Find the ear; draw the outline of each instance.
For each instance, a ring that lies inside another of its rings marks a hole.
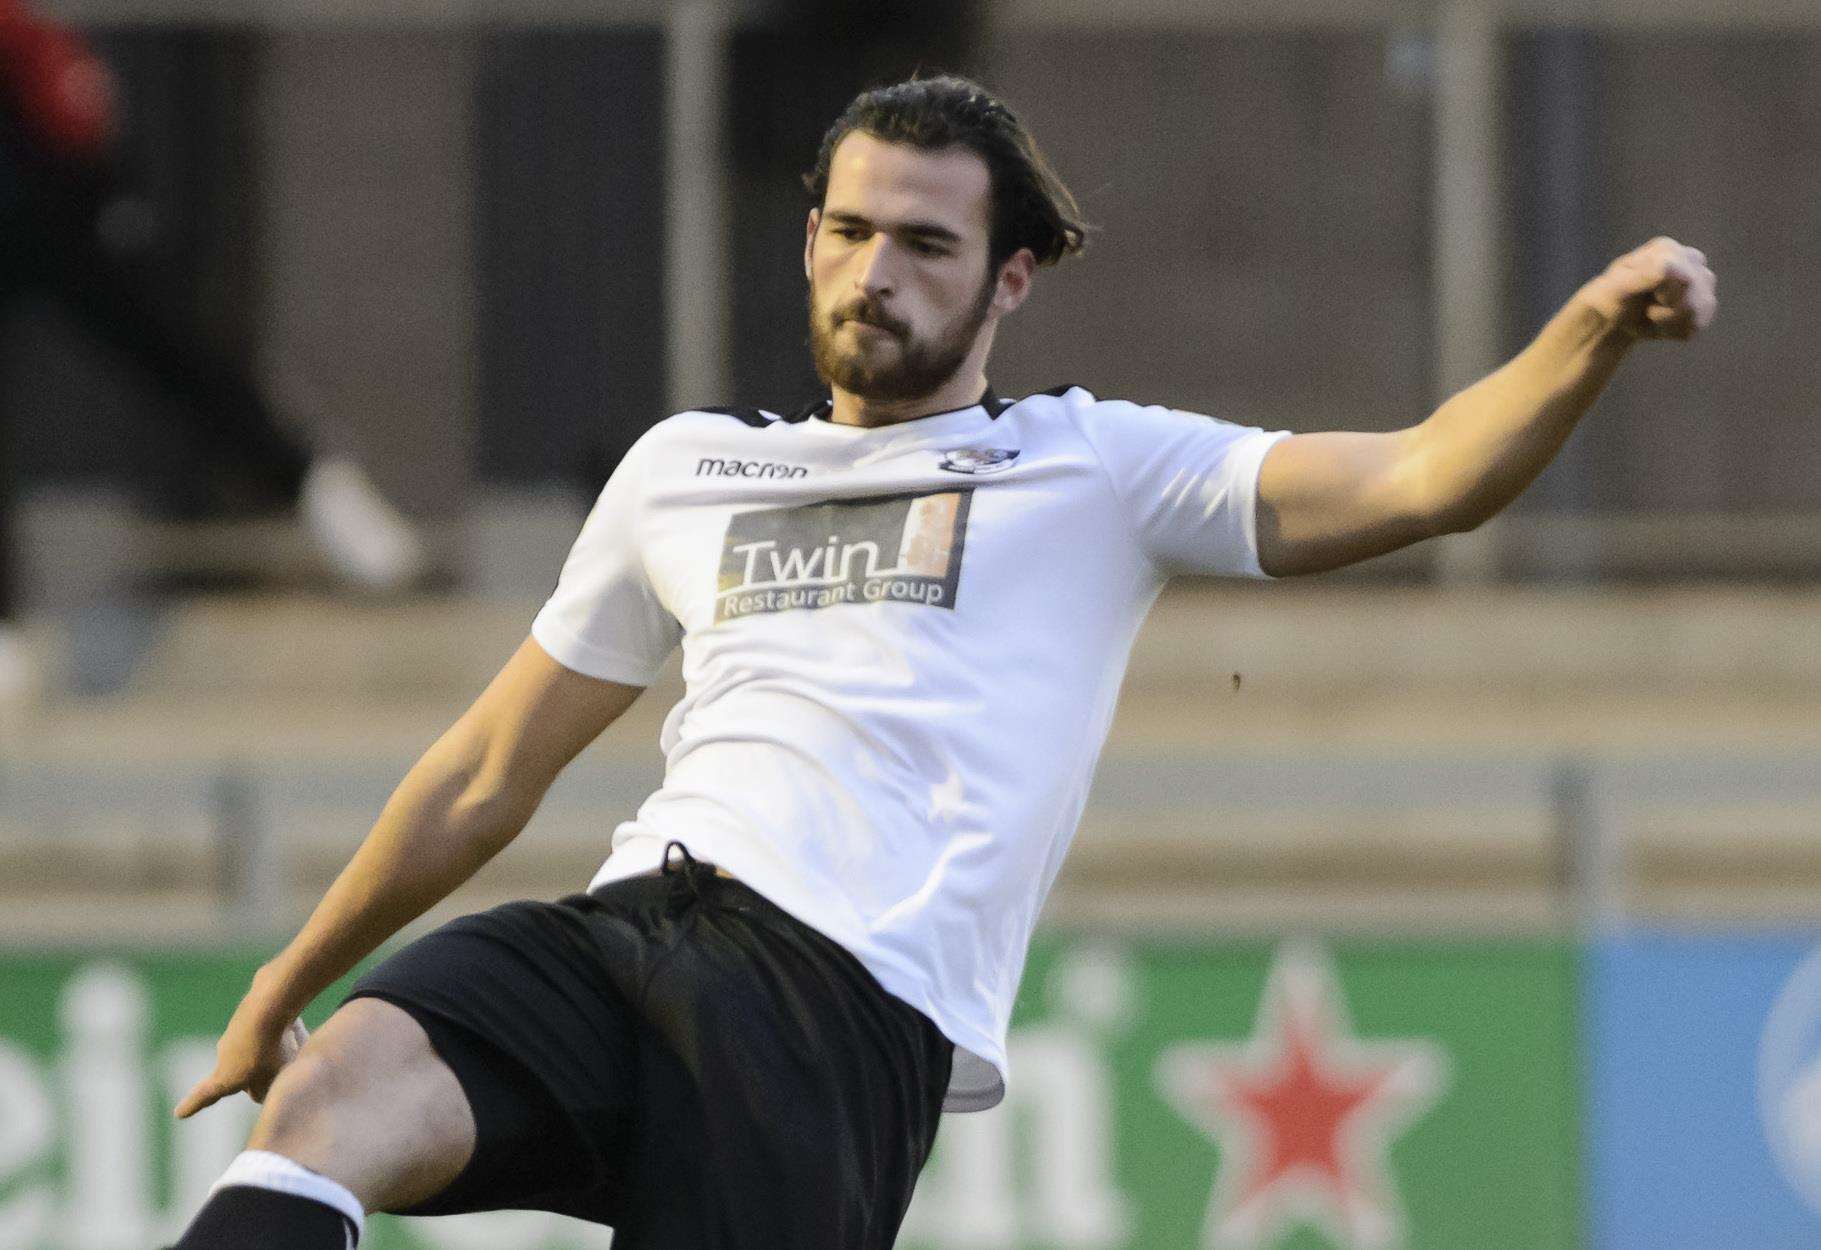
[[[811,208],[807,219],[804,258],[804,271],[806,279],[812,277],[813,248],[820,217],[820,208]]]
[[[1037,266],[1033,252],[1028,248],[1021,248],[1001,264],[997,279],[997,287],[993,301],[993,308],[1000,315],[1008,314],[1019,308],[1028,296]]]

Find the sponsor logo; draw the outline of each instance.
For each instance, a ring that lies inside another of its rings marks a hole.
[[[778,462],[755,461],[732,458],[705,457],[698,459],[695,476],[789,479],[805,477],[809,471],[806,467]]]
[[[1405,1221],[1387,1156],[1391,1142],[1438,1099],[1446,1084],[1446,1053],[1428,1039],[1363,1041],[1354,1034],[1337,980],[1326,959],[1315,948],[1292,946],[1280,951],[1271,970],[1251,1039],[1241,1042],[1193,1042],[1165,1049],[1156,1066],[1156,1085],[1168,1103],[1219,1146],[1218,1170],[1204,1221],[1202,1244],[1207,1250],[1265,1250],[1282,1242],[1299,1224],[1313,1225],[1342,1250],[1389,1250],[1404,1243]]]
[[[989,448],[960,448],[943,450],[939,468],[952,472],[975,475],[997,472],[1010,467],[1020,454],[1019,449]]]
[[[778,509],[761,509],[733,515],[725,534],[717,590],[716,620],[795,609],[818,609],[844,604],[898,602],[953,609],[957,592],[971,489],[838,501]]]
[[[1758,1099],[1761,1122],[1779,1172],[1810,1208],[1821,1214],[1821,948],[1806,957],[1789,978],[1767,1016],[1760,1041],[1758,1063]]]

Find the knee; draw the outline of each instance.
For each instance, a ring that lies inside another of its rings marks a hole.
[[[282,1153],[286,1141],[322,1135],[342,1111],[350,1094],[347,1077],[340,1060],[309,1042],[277,1076],[266,1096],[252,1139],[260,1148],[275,1149]]]
[[[360,999],[341,1008],[274,1079],[248,1147],[276,1152],[351,1189],[368,1210],[410,1205],[438,1191],[454,1177],[474,1149],[474,1123],[459,1083],[435,1053],[421,1027],[401,1009],[375,999]]]

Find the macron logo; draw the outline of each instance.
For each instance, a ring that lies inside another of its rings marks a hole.
[[[806,467],[781,463],[727,458],[700,458],[697,463],[695,476],[758,478],[798,478],[806,476],[809,471]]]

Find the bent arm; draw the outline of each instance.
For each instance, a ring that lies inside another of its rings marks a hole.
[[[1542,472],[1606,385],[1639,337],[1686,338],[1713,316],[1713,277],[1699,252],[1659,239],[1620,260],[1571,299],[1520,354],[1490,375],[1455,395],[1418,426],[1388,434],[1326,433],[1293,436],[1274,445],[1260,469],[1257,514],[1260,564],[1273,577],[1339,568],[1437,535],[1473,529],[1509,504]]]
[[[460,885],[522,830],[560,770],[631,705],[643,688],[594,679],[564,668],[529,637],[464,715],[412,767],[384,807],[370,833],[292,942],[256,975],[251,994],[272,1020],[290,1022],[319,993],[401,928]]]
[[[1472,529],[1513,501],[1548,464],[1619,365],[1631,342],[1603,329],[1594,315],[1571,304],[1522,353],[1493,373],[1452,397],[1419,426],[1384,434],[1336,432],[1292,436],[1273,447],[1260,470],[1257,538],[1262,569],[1273,576],[1320,572],[1349,565],[1442,534]]]

